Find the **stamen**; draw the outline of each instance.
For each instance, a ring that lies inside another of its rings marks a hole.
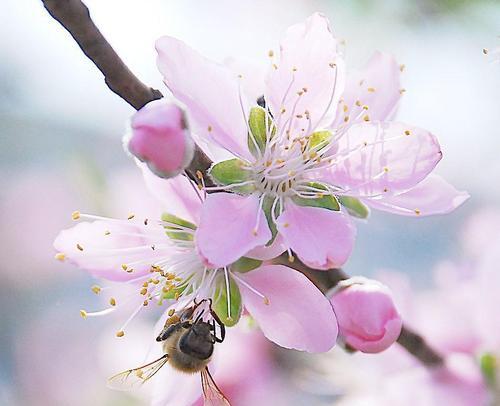
[[[75,221],[80,219],[80,212],[78,211],[74,211],[71,215],[72,219],[75,220]]]
[[[231,276],[240,283],[247,288],[252,292],[258,296],[262,298],[265,304],[268,305],[270,304],[270,301],[267,296],[264,295],[260,292],[254,288],[241,278],[236,275],[236,273],[231,271]]]
[[[228,320],[232,320],[231,313],[231,307],[230,288],[230,283],[229,278],[228,271],[227,267],[224,267],[224,274],[226,287],[227,303]]]
[[[64,253],[58,252],[60,253],[56,253],[54,257],[56,260],[63,261],[65,260],[66,256]]]

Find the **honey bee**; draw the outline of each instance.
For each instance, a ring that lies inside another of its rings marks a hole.
[[[225,337],[225,327],[217,315],[212,309],[210,299],[205,299],[177,313],[168,318],[163,329],[155,340],[163,343],[164,355],[152,362],[137,368],[126,370],[108,379],[108,386],[113,389],[128,390],[143,384],[153,377],[167,362],[175,369],[183,373],[193,374],[200,372],[203,397],[205,406],[230,406],[229,402],[218,387],[210,373],[208,368],[214,349],[214,345],[223,341]]]

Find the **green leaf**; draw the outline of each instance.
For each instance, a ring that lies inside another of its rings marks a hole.
[[[250,271],[257,268],[258,267],[262,264],[261,260],[254,259],[246,257],[241,257],[240,259],[233,263],[230,267],[232,271],[243,273]]]
[[[257,147],[262,152],[264,151],[266,144],[267,140],[266,119],[266,110],[259,106],[251,108],[248,121],[251,134],[248,135],[248,145],[249,149],[255,157],[257,151]],[[269,118],[267,119],[268,129],[270,129],[273,121]],[[253,140],[251,139],[253,134]],[[275,131],[273,128],[273,133]]]
[[[493,385],[496,383],[497,363],[497,359],[492,353],[486,353],[481,356],[480,361],[480,366],[482,373],[489,385]]]
[[[333,134],[329,131],[325,130],[321,131],[318,131],[313,133],[310,138],[309,141],[309,149],[313,149],[313,147],[316,151],[321,149],[327,145],[332,135]]]
[[[340,202],[347,210],[349,214],[355,217],[359,218],[364,219],[368,217],[370,213],[369,208],[358,199],[353,197],[345,196],[340,196],[339,198]]]
[[[213,309],[221,320],[224,325],[228,327],[234,326],[240,319],[242,312],[242,301],[239,288],[235,281],[229,276],[230,294],[230,308],[231,318],[228,314],[228,304],[225,278],[221,275],[218,279],[217,286],[215,294],[215,298],[219,298],[213,303]]]
[[[244,164],[241,160],[236,158],[224,161],[223,161],[213,165],[209,172],[210,175],[215,182],[220,185],[230,185],[244,182],[250,179],[250,171],[243,168]],[[254,190],[252,185],[246,185],[248,186],[235,187],[232,191],[243,193],[250,193]]]
[[[169,213],[162,213],[161,220],[174,225],[165,225],[164,228],[169,231],[166,231],[167,236],[174,240],[189,241],[193,241],[194,238],[192,233],[187,232],[182,229],[187,228],[192,230],[196,230],[196,225],[188,221]],[[179,227],[174,226],[178,225]]]
[[[338,211],[340,210],[340,206],[335,196],[328,194],[321,195],[321,192],[318,192],[318,198],[304,198],[296,196],[292,197],[292,199],[297,205],[311,207],[315,207],[324,208],[329,210]],[[323,185],[319,183],[315,182],[311,182],[307,184],[316,189],[327,191],[327,188]]]

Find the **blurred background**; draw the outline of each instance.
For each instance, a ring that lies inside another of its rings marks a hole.
[[[118,320],[80,319],[79,308],[97,309],[101,303],[89,288],[95,282],[83,272],[54,260],[52,241],[60,229],[71,226],[70,213],[74,210],[117,216],[152,207],[133,162],[122,152],[121,139],[133,109],[107,89],[99,72],[83,54],[65,30],[48,15],[39,0],[2,0],[0,26],[0,405],[145,405],[148,393],[130,394],[115,393],[105,388],[105,376],[143,361],[153,319],[136,322],[126,340],[115,340],[113,332]],[[346,59],[351,68],[360,67],[375,50],[390,52],[407,67],[402,77],[406,91],[397,118],[430,130],[439,137],[445,155],[436,172],[473,196],[464,206],[448,216],[412,219],[374,212],[368,223],[360,223],[356,248],[345,269],[350,274],[372,276],[382,271],[399,271],[415,290],[430,287],[432,270],[444,260],[461,260],[465,255],[462,243],[464,224],[473,214],[498,205],[500,198],[500,63],[483,54],[483,49],[500,47],[500,3],[492,0],[389,0],[385,1],[295,0],[215,0],[203,2],[192,0],[86,0],[94,21],[133,72],[149,85],[164,90],[155,63],[154,40],[164,34],[176,36],[210,58],[222,61],[230,57],[266,66],[268,49],[275,48],[285,28],[320,10],[330,18],[336,35],[346,40]],[[273,355],[266,367],[285,370],[286,392],[278,381],[273,391],[283,404],[334,404],[338,392],[317,389],[298,384],[312,379],[288,379],[286,374],[296,375],[296,354],[287,355],[266,345]]]

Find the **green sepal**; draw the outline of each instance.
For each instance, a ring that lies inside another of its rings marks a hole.
[[[274,200],[273,198],[268,196],[264,196],[264,200],[262,206],[262,210],[264,211],[269,228],[272,234],[272,237],[269,242],[266,243],[266,246],[270,246],[274,241],[276,237],[278,232],[277,227],[273,220],[271,215],[271,211]],[[277,208],[279,204],[278,202],[275,208],[275,217],[277,217]]]
[[[353,197],[345,196],[340,196],[339,198],[341,205],[345,207],[350,215],[362,219],[364,219],[368,217],[370,213],[369,208],[358,199]]]
[[[480,365],[481,371],[486,380],[490,386],[495,385],[496,381],[497,371],[497,365],[498,361],[496,357],[491,353],[484,353],[480,358]]]
[[[260,260],[255,259],[247,257],[241,257],[240,259],[233,263],[230,267],[232,271],[243,273],[250,271],[259,267],[262,263],[262,261]]]
[[[194,238],[192,233],[189,233],[182,230],[182,228],[188,228],[194,231],[197,228],[195,224],[169,213],[164,212],[166,213],[162,213],[161,218],[164,221],[175,225],[165,225],[164,228],[169,231],[166,231],[167,236],[174,240],[189,241],[193,241]],[[176,224],[181,227],[175,227]]]
[[[217,299],[212,306],[217,315],[225,326],[230,327],[234,326],[240,319],[242,312],[242,300],[239,288],[234,279],[229,276],[230,292],[230,306],[231,316],[229,319],[228,310],[228,306],[226,284],[224,276],[221,275],[218,279],[215,294],[215,298]]]
[[[245,165],[241,160],[235,158],[216,163],[210,168],[209,173],[213,180],[218,184],[223,186],[245,182],[250,179],[250,172],[242,167]],[[248,186],[235,187],[233,191],[247,194],[253,191],[253,185],[246,185]]]
[[[252,154],[256,157],[257,147],[262,153],[265,149],[267,140],[268,130],[273,126],[271,117],[267,119],[268,128],[266,130],[266,117],[267,113],[265,109],[259,106],[255,107],[251,108],[248,121],[251,134],[249,132],[247,143],[248,143],[248,147]],[[275,134],[275,129],[273,127],[272,134]],[[252,141],[252,134],[254,139]]]
[[[311,134],[309,141],[309,149],[313,149],[313,148],[317,151],[325,147],[329,142],[332,136],[331,132],[327,130],[322,130],[324,131],[318,131]]]
[[[330,194],[325,194],[316,198],[304,198],[297,196],[291,197],[294,203],[301,206],[314,207],[324,208],[329,210],[338,211],[340,210],[340,205],[336,197]],[[319,183],[315,182],[309,182],[308,186],[314,187],[316,189],[327,191],[327,188],[323,185]],[[319,191],[318,194],[322,194]]]

